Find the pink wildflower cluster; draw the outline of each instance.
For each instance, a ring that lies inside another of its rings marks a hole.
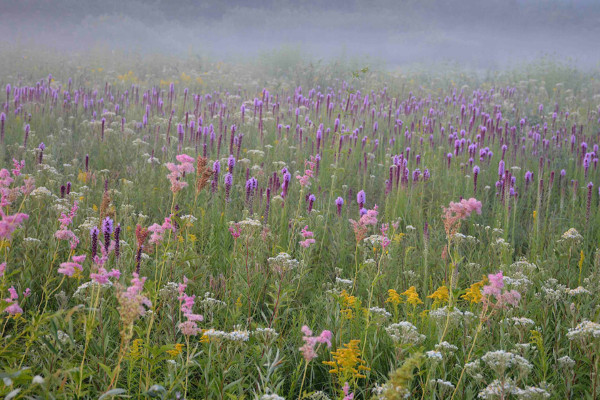
[[[389,228],[389,223],[385,223],[383,224],[382,224],[380,229],[382,236],[382,246],[384,249],[388,247],[391,242],[388,236],[387,230],[388,232]]]
[[[97,273],[90,273],[90,278],[96,283],[102,285],[110,283],[110,278],[114,278],[116,280],[120,279],[121,272],[117,269],[112,269],[111,271],[107,271],[103,266],[99,266]],[[134,276],[136,275],[134,272]]]
[[[503,272],[501,271],[496,274],[489,274],[488,276],[489,284],[484,286],[482,291],[483,297],[483,301],[488,304],[491,304],[496,307],[506,307],[506,305],[517,306],[521,297],[520,293],[515,290],[503,291],[504,285],[504,279]],[[491,301],[492,297],[496,299],[496,303],[493,305]]]
[[[298,175],[296,177],[299,181],[300,185],[303,187],[309,187],[311,182],[310,181],[314,176],[314,172],[316,164],[315,159],[312,155],[310,161],[305,161],[305,168],[307,168],[302,176]]]
[[[79,202],[75,201],[71,209],[67,215],[61,212],[61,217],[59,218],[60,226],[59,230],[56,231],[54,235],[58,240],[67,240],[70,242],[70,246],[73,251],[79,243],[79,238],[67,227],[72,224],[77,212],[78,208],[78,203]]]
[[[305,248],[308,248],[310,245],[315,243],[314,234],[312,231],[308,231],[308,225],[306,225],[301,231],[302,236],[305,240],[299,242],[300,245]]]
[[[17,213],[13,215],[6,215],[0,207],[0,214],[1,218],[0,223],[0,238],[7,240],[11,240],[12,234],[23,222],[25,220],[29,218],[29,215],[22,213]]]
[[[14,286],[13,286],[8,289],[9,293],[9,297],[3,300],[8,303],[9,303],[8,307],[6,307],[4,311],[9,314],[11,315],[22,314],[23,310],[18,303],[18,300],[19,296]]]
[[[186,173],[190,173],[194,172],[194,168],[193,164],[195,160],[191,157],[185,154],[180,154],[176,156],[176,160],[180,163],[179,165],[172,163],[167,163],[166,166],[170,172],[167,176],[171,183],[171,192],[176,193],[188,186],[187,182],[183,182],[182,180]]]
[[[58,272],[67,276],[70,277],[74,275],[77,269],[80,273],[83,269],[82,264],[86,258],[86,255],[81,255],[77,256],[73,256],[72,261],[61,263]]]
[[[349,220],[352,225],[353,230],[355,234],[356,240],[358,243],[365,238],[368,228],[371,224],[373,226],[377,224],[377,215],[378,217],[377,205],[375,205],[374,208],[363,213],[362,214],[358,222],[351,219]]]
[[[466,219],[474,212],[481,215],[482,203],[474,198],[467,199],[469,200],[463,199],[458,203],[452,202],[451,201],[449,207],[443,207],[444,212],[442,216],[444,220],[444,227],[448,238],[452,238],[458,230],[461,221]]]
[[[142,292],[146,278],[146,277],[139,278],[138,274],[134,272],[131,281],[131,285],[125,289],[117,292],[117,299],[119,303],[119,310],[121,319],[126,327],[131,324],[140,316],[144,316],[146,312],[146,307],[148,308],[152,307],[152,303]]]
[[[351,393],[350,391],[350,387],[348,382],[345,382],[345,383],[342,389],[344,394],[344,396],[343,400],[353,400],[354,398],[354,393]]]
[[[20,194],[29,194],[35,188],[34,183],[34,178],[30,177],[24,180],[24,186],[10,187],[14,182],[17,177],[21,175],[21,171],[25,164],[25,160],[19,161],[13,159],[13,163],[15,167],[12,171],[12,177],[10,172],[6,169],[0,170],[0,207],[5,207],[11,204],[14,199]]]
[[[462,199],[459,203],[451,202],[448,208],[444,208],[444,216],[456,219],[464,220],[470,216],[474,212],[481,215],[482,203],[474,198],[469,198],[468,200]]]
[[[196,323],[204,320],[202,315],[193,313],[193,308],[195,301],[195,295],[189,296],[185,293],[187,287],[188,279],[184,275],[184,282],[178,286],[179,297],[178,298],[181,304],[180,309],[188,321],[180,322],[178,326],[181,332],[186,336],[196,336],[200,331],[200,329]]]
[[[313,333],[308,326],[304,325],[301,330],[304,334],[303,338],[304,344],[299,350],[302,352],[304,359],[308,362],[317,357],[315,346],[317,349],[319,344],[326,344],[329,349],[331,346],[332,333],[328,330],[323,330],[319,336],[313,336]]]
[[[148,229],[152,234],[149,241],[150,244],[156,244],[161,243],[164,239],[164,233],[171,229],[174,233],[176,230],[176,228],[172,221],[171,217],[166,217],[162,225],[156,223],[148,227]]]
[[[235,241],[237,239],[241,236],[241,227],[239,223],[233,223],[228,229]]]

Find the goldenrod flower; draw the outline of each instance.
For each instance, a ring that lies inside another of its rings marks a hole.
[[[481,290],[485,283],[483,280],[478,282],[474,283],[467,289],[465,294],[460,297],[471,303],[478,303],[482,300],[482,295]]]
[[[172,350],[167,350],[167,353],[173,358],[177,357],[178,355],[182,353],[183,347],[184,345],[181,343],[177,343]]]
[[[388,292],[388,297],[385,302],[388,303],[390,303],[396,306],[401,303],[401,299],[399,294],[393,289],[389,289]]]
[[[330,373],[338,375],[341,381],[347,381],[351,379],[366,378],[361,372],[370,370],[370,368],[366,366],[366,362],[360,358],[359,340],[351,340],[349,343],[345,344],[341,348],[334,352],[332,354],[334,361],[325,361],[322,363],[331,367]]]
[[[442,303],[447,302],[448,302],[449,298],[449,292],[448,288],[444,285],[444,286],[439,287],[435,292],[428,296],[426,297],[434,300],[434,305],[444,304]]]
[[[129,356],[131,360],[136,360],[140,358],[141,354],[140,350],[143,346],[143,339],[134,339],[132,343]]]
[[[411,305],[415,306],[419,304],[423,304],[416,290],[415,286],[412,286],[404,292],[401,294],[408,297],[407,298],[406,302]]]

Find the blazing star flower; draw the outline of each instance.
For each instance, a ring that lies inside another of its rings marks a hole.
[[[335,202],[337,209],[337,215],[340,216],[341,216],[342,208],[344,201],[342,197],[337,197],[335,201]]]

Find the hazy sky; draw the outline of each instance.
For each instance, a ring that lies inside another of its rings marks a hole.
[[[197,54],[233,61],[286,45],[297,47],[310,57],[327,59],[345,55],[383,61],[389,66],[417,63],[436,63],[442,61],[452,61],[474,67],[501,67],[547,54],[561,60],[571,58],[573,63],[583,68],[597,68],[600,64],[600,1],[572,0],[335,0],[324,2],[313,0],[282,1],[272,0],[250,1],[138,0],[134,1],[48,0],[0,0],[0,35],[2,44],[28,46],[35,44],[50,48],[79,51],[101,46],[109,49],[178,55]]]

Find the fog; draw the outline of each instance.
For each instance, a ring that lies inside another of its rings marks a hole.
[[[151,1],[85,0],[42,1],[26,0],[16,1],[0,0],[0,34],[2,46],[22,48],[35,47],[80,52],[95,49],[143,54],[162,54],[171,56],[196,56],[232,62],[242,61],[279,48],[286,47],[311,60],[326,60],[343,57],[353,57],[389,68],[413,64],[432,65],[444,62],[451,62],[474,68],[502,68],[544,56],[560,61],[566,61],[582,69],[597,68],[600,64],[600,2],[592,0],[448,0],[378,0],[288,1],[266,0],[244,2],[238,1],[178,1],[156,0]]]

